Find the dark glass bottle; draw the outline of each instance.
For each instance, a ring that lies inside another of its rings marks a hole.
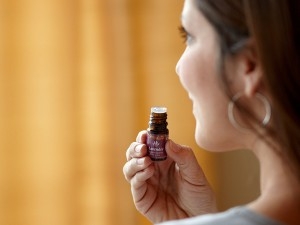
[[[168,139],[169,131],[167,128],[168,123],[167,122],[167,108],[163,107],[152,107],[150,116],[149,127],[147,130],[147,144],[148,154],[150,158],[154,161],[161,161],[166,159],[167,158],[167,154],[165,149],[165,145]]]

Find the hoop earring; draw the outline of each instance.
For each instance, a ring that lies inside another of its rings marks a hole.
[[[237,94],[233,96],[233,97],[229,103],[228,108],[228,116],[229,120],[233,126],[239,130],[246,132],[250,130],[240,125],[236,120],[233,112],[235,104],[238,100],[239,98],[243,96],[243,94],[241,93],[237,93]],[[266,114],[262,122],[261,121],[261,125],[265,127],[269,122],[271,117],[271,106],[267,98],[261,94],[260,93],[256,93],[255,96],[257,98],[262,102],[265,108]]]

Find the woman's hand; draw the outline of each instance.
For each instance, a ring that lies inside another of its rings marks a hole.
[[[131,144],[126,153],[127,161],[123,168],[124,176],[130,184],[135,205],[138,210],[150,220],[155,223],[194,216],[209,213],[216,212],[216,205],[213,192],[209,185],[201,168],[198,163],[192,150],[188,147],[176,144],[170,140],[166,143],[166,149],[168,156],[167,160],[153,163],[147,155],[147,148],[145,144],[147,137],[146,131],[141,131],[138,135],[136,141]]]

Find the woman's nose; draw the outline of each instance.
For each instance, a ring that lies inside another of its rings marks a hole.
[[[179,75],[180,71],[181,58],[180,58],[177,63],[175,69],[177,75]]]

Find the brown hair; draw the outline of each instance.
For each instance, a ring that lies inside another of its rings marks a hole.
[[[220,76],[222,83],[230,97],[234,94],[230,92],[228,80],[226,78],[224,62],[225,57],[231,56],[239,52],[244,46],[244,44],[250,37],[254,39],[257,47],[257,54],[263,69],[264,74],[263,81],[264,86],[268,91],[272,99],[272,112],[273,122],[272,126],[265,129],[266,134],[270,135],[273,140],[278,140],[282,149],[276,149],[278,154],[286,158],[291,164],[300,180],[300,70],[300,25],[299,21],[300,5],[300,1],[290,0],[194,0],[198,8],[212,25],[217,33],[220,46],[220,61],[219,59]],[[238,106],[245,112],[258,124],[261,123],[243,106]],[[264,135],[259,133],[257,134],[261,137]]]

